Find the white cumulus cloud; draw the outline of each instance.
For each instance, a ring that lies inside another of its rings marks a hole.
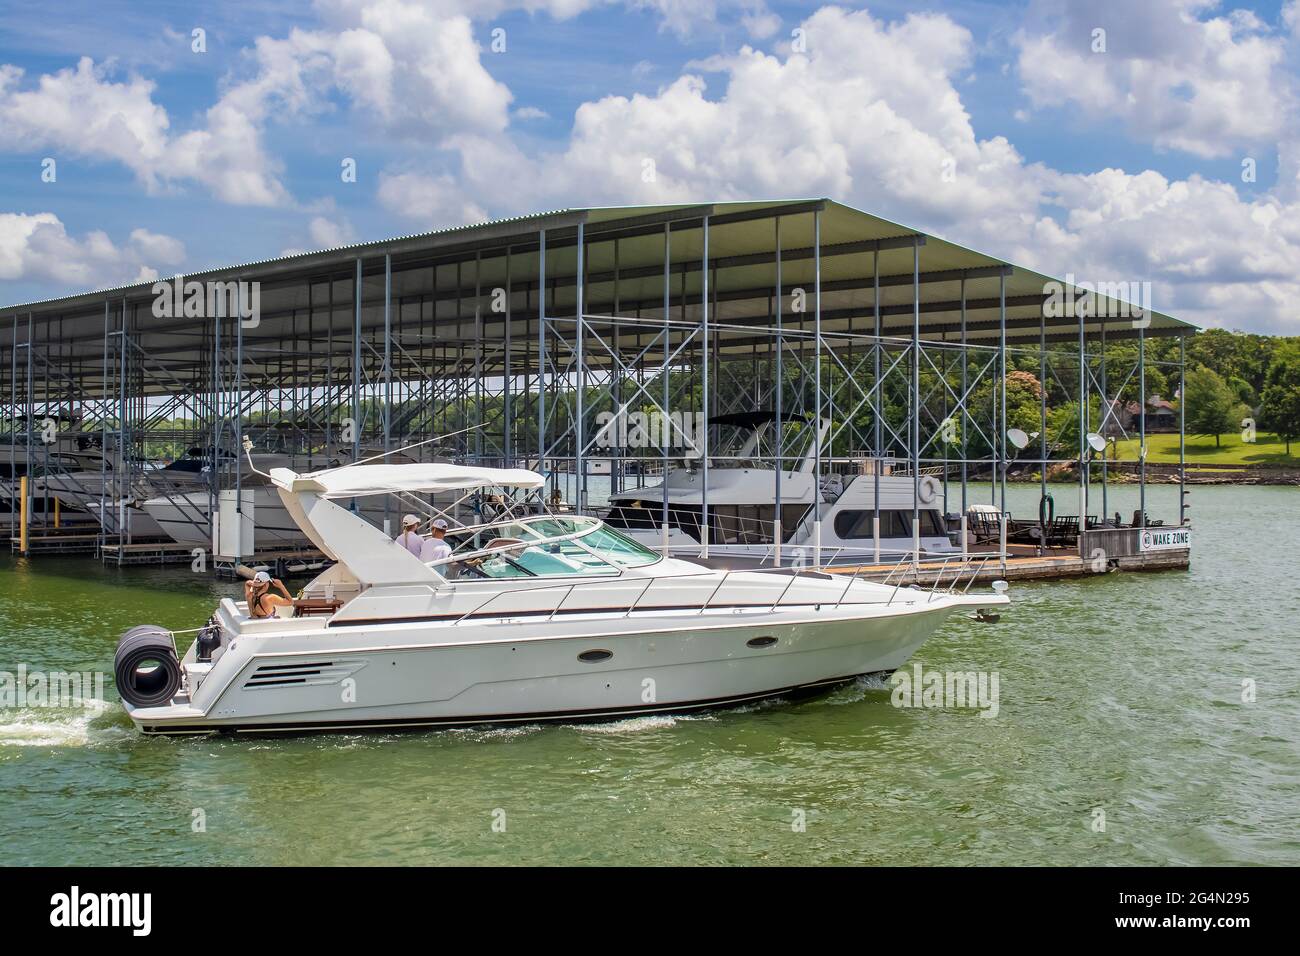
[[[957,88],[970,69],[975,43],[969,32],[945,16],[919,13],[891,23],[860,13],[826,7],[805,20],[806,52],[773,54],[749,48],[711,58],[650,95],[610,96],[579,106],[567,144],[548,153],[528,149],[509,135],[465,134],[447,140],[456,170],[424,174],[414,168],[386,177],[378,196],[389,210],[432,226],[562,206],[827,195],[1052,274],[1154,283],[1157,308],[1203,324],[1297,332],[1293,302],[1300,298],[1300,142],[1278,144],[1283,178],[1277,189],[1250,198],[1229,184],[1194,175],[1178,181],[1152,171],[1103,170],[1090,174],[1065,173],[1025,159],[1005,137],[978,137]]]
[[[1018,69],[1024,90],[1034,107],[1078,106],[1091,119],[1119,119],[1136,139],[1203,157],[1225,157],[1238,148],[1276,139],[1286,129],[1294,96],[1285,36],[1272,34],[1253,12],[1238,10],[1202,19],[1218,5],[1207,0],[1091,0],[1086,4],[1041,0],[1034,5],[1043,27],[1027,27],[1018,34]]]
[[[466,195],[460,183],[449,174],[433,175],[409,173],[381,173],[378,197],[380,202],[391,209],[400,209],[404,217],[422,224],[424,228],[434,229],[479,222],[490,218],[485,208]]]
[[[157,279],[161,267],[173,267],[184,261],[185,246],[177,239],[140,228],[133,230],[124,242],[116,243],[103,231],[93,230],[80,237],[72,236],[58,217],[51,212],[27,213],[0,212],[0,280],[43,280],[58,284],[62,289],[102,288]]]
[[[33,83],[25,85],[23,71],[11,66],[0,66],[0,149],[11,152],[48,151],[55,160],[62,154],[121,163],[133,172],[151,193],[188,179],[206,186],[220,199],[238,204],[269,204],[283,199],[285,192],[275,175],[276,166],[261,147],[256,113],[224,98],[207,112],[208,127],[175,137],[167,111],[153,101],[154,82],[133,76],[125,80],[114,79],[109,68],[82,57],[77,66],[41,76]]]

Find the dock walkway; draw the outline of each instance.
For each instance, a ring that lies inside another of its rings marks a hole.
[[[957,581],[962,588],[969,582],[978,585],[988,584],[995,580],[1042,580],[1084,577],[1113,570],[1148,571],[1185,569],[1190,566],[1190,549],[1184,549],[1085,559],[1074,549],[1054,549],[1041,557],[1033,547],[1010,545],[1005,563],[997,558],[996,552],[972,551],[966,561],[956,560],[920,563],[913,567],[896,564],[837,566],[823,569],[832,574],[854,574],[866,580],[895,584],[946,587]]]

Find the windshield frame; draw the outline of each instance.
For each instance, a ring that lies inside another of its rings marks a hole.
[[[480,577],[472,580],[510,580],[519,578],[618,577],[632,569],[646,568],[662,561],[663,555],[608,526],[600,519],[582,515],[547,514],[516,517],[481,525],[471,525],[447,530],[447,537],[479,535],[498,529],[524,532],[526,537],[512,536],[510,540],[495,546],[457,552],[446,558],[425,564],[438,573],[457,565],[472,568]],[[528,568],[519,559],[520,550],[535,548],[556,550],[566,544],[575,545],[598,562],[598,567],[575,568],[569,572],[544,573]],[[620,560],[596,542],[583,540],[605,535],[642,560]],[[483,559],[500,556],[511,568],[524,573],[498,576],[482,571]],[[555,524],[573,529],[557,534],[548,534],[531,526],[545,523]]]

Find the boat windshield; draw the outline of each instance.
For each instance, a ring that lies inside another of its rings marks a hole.
[[[488,528],[466,529],[474,534],[459,546],[448,563],[458,568],[462,576],[496,578],[581,575],[617,575],[625,568],[644,566],[660,560],[656,552],[590,518],[583,517],[539,516],[492,525]]]

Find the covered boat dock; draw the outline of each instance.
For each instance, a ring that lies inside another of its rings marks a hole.
[[[1177,509],[1148,515],[1146,456],[1118,457],[1120,446],[1146,447],[1149,370],[1182,389],[1183,339],[1194,327],[1153,309],[1139,282],[1054,278],[826,199],[563,210],[216,269],[137,285],[0,308],[0,459],[15,550],[32,553],[87,534],[72,512],[35,503],[45,480],[100,470],[93,546],[112,561],[169,554],[168,544],[142,532],[133,499],[162,461],[202,461],[195,485],[207,498],[206,513],[243,527],[249,468],[239,452],[243,435],[301,472],[405,448],[411,457],[539,470],[553,499],[574,510],[599,513],[610,494],[655,484],[674,464],[688,459],[702,472],[705,549],[744,516],[710,513],[708,469],[728,466],[701,421],[762,412],[781,422],[776,443],[751,459],[780,473],[806,451],[786,421],[827,422],[809,435],[816,479],[836,473],[930,476],[942,483],[951,534],[970,558],[993,551],[999,574],[1068,566],[1071,574],[1120,567],[1186,566],[1190,552],[1184,463],[1179,460]],[[214,561],[252,559],[247,536],[208,531]],[[1038,483],[1038,513],[1011,514],[1008,482]],[[1138,492],[1131,514],[1111,514],[1117,478]],[[1176,358],[1148,356],[1149,341],[1179,338]],[[922,555],[913,553],[906,571],[925,581]],[[780,479],[773,486],[774,516],[783,514]]]

